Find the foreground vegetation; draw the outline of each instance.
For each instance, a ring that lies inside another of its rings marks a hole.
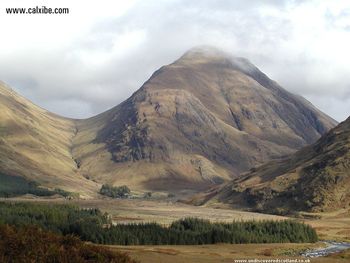
[[[16,176],[11,176],[5,175],[0,173],[0,182],[1,180],[0,189],[0,197],[12,197],[26,194],[30,194],[38,196],[51,196],[57,194],[61,195],[65,197],[70,196],[74,197],[74,194],[65,191],[60,189],[49,190],[44,188],[39,187],[39,185],[35,182],[27,180],[24,178]]]
[[[80,236],[84,240],[104,244],[133,245],[190,245],[224,243],[277,243],[290,242],[294,243],[307,242],[316,242],[318,238],[314,229],[307,225],[293,221],[288,220],[284,221],[256,221],[224,223],[211,223],[206,220],[191,218],[182,219],[174,222],[168,227],[163,226],[156,223],[151,223],[120,225],[112,225],[110,220],[107,214],[103,214],[97,209],[88,209],[82,210],[77,207],[69,205],[51,205],[20,203],[0,203],[0,223],[12,224],[16,226],[32,225],[36,225],[42,228],[66,235],[73,234]]]
[[[0,262],[41,262],[45,263],[58,262],[62,263],[75,262],[83,263],[84,262],[133,263],[137,263],[124,253],[117,252],[113,252],[105,248],[87,244],[83,242],[78,238],[70,235],[66,236],[62,236],[48,231],[44,231],[38,227],[32,226],[20,227],[16,228],[12,226],[4,225],[0,225]]]

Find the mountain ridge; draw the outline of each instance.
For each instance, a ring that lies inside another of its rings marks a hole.
[[[0,158],[0,172],[12,176],[21,176],[44,185],[51,188],[61,187],[74,192],[81,184],[86,188],[83,192],[93,193],[96,187],[94,183],[87,180],[76,173],[76,165],[71,157],[71,140],[74,133],[74,124],[71,119],[64,118],[49,112],[41,108],[19,95],[6,85],[0,85]],[[70,175],[76,174],[77,178]]]
[[[292,211],[330,211],[342,208],[346,208],[350,206],[350,171],[350,117],[324,135],[315,143],[305,147],[293,154],[277,162],[270,162],[259,167],[255,168],[224,186],[221,190],[216,190],[205,197],[197,198],[203,202],[215,202],[214,200],[242,208],[251,208],[260,211],[276,213],[289,213]]]
[[[52,123],[46,128],[53,132],[65,134],[65,144],[55,148],[64,150],[68,176],[73,181],[82,179],[88,186],[90,195],[102,182],[116,185],[127,184],[137,189],[160,191],[201,190],[230,179],[254,166],[293,152],[318,138],[326,131],[336,125],[335,121],[315,108],[312,104],[284,90],[247,60],[235,58],[222,51],[204,51],[197,48],[189,51],[176,61],[159,69],[128,99],[112,109],[87,119],[79,120],[65,118],[36,110],[23,112],[24,117],[39,114],[43,116],[42,125],[46,127],[43,119],[51,118]],[[20,123],[15,111],[11,111],[10,120]],[[28,132],[38,128],[27,122]],[[45,147],[41,144],[33,144],[34,149]],[[55,122],[61,123],[62,127],[53,128]],[[49,154],[54,155],[55,149],[51,149]],[[43,130],[39,135],[48,136]],[[39,177],[32,174],[27,176],[34,178]],[[17,107],[14,101],[12,107]]]

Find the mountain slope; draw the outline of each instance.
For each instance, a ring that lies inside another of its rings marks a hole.
[[[263,211],[282,212],[287,212],[290,210],[310,210],[315,211],[332,210],[350,206],[350,118],[349,118],[322,137],[314,144],[306,147],[287,158],[277,162],[271,162],[257,168],[235,180],[231,183],[225,186],[214,198],[224,202],[230,203],[234,206],[238,206],[249,207]]]
[[[2,83],[0,87],[0,173],[7,176],[21,176],[47,187],[56,187],[90,196],[95,195],[101,183],[110,183],[116,185],[126,184],[134,190],[153,190],[172,191],[191,190],[198,191],[231,179],[253,167],[293,152],[305,145],[313,142],[337,123],[302,98],[287,92],[245,59],[237,58],[212,48],[196,48],[189,51],[172,64],[163,67],[154,73],[148,81],[128,99],[116,107],[94,117],[84,120],[74,120],[61,117],[43,110],[17,94]]]
[[[77,173],[77,168],[71,154],[71,143],[75,133],[75,125],[72,120],[66,119],[50,113],[36,106],[24,98],[20,96],[4,84],[0,82],[0,173],[10,176],[21,176],[39,183],[47,187],[56,188],[62,188],[66,190],[80,193],[90,195],[97,190],[97,184],[87,180]]]
[[[87,120],[77,121],[77,135],[73,141],[73,155],[80,165],[80,173],[99,182],[107,182],[118,185],[127,184],[138,189],[161,190],[204,189],[215,183],[219,183],[234,177],[252,167],[293,152],[309,143],[313,142],[337,123],[319,111],[307,101],[284,90],[245,59],[236,58],[212,48],[196,48],[189,51],[178,60],[157,70],[144,85],[127,100],[113,109]]]

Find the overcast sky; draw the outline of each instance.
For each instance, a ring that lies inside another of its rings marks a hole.
[[[242,56],[247,58],[269,76],[290,91],[304,96],[316,106],[340,122],[350,115],[350,6],[348,1],[330,0],[311,1],[205,0],[197,1],[181,0],[99,1],[1,0],[0,5],[0,79],[9,84],[17,91],[37,104],[51,111],[66,116],[80,118],[92,116],[118,104],[128,97],[142,85],[156,69],[175,60],[191,47],[199,45],[212,45],[223,49],[237,56]],[[6,15],[5,7],[34,7],[37,5],[51,7],[70,7],[70,15]]]

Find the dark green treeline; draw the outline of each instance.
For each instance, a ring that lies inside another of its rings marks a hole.
[[[195,218],[186,218],[174,222],[168,227],[162,226],[156,223],[131,224],[123,225],[112,225],[106,214],[102,214],[98,209],[80,209],[77,207],[69,205],[51,205],[20,203],[0,203],[0,224],[11,224],[16,226],[33,225],[65,235],[70,234],[74,234],[87,241],[104,244],[133,245],[191,245],[225,243],[249,243],[316,242],[318,239],[315,230],[309,226],[298,222],[289,220],[281,221],[256,221],[224,223],[212,223],[206,220]]]

